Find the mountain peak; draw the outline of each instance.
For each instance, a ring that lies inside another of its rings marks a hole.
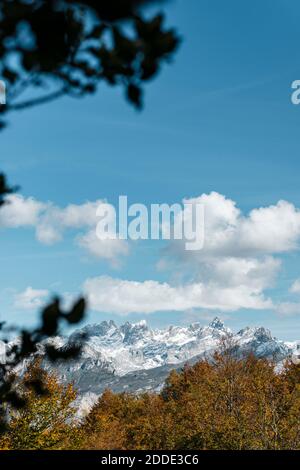
[[[268,341],[272,339],[272,335],[270,331],[270,330],[264,328],[264,327],[261,327],[257,328],[254,335],[257,340],[263,342]]]
[[[212,328],[222,330],[220,329],[224,329],[224,324],[220,319],[219,317],[215,317],[211,323],[208,325]]]
[[[132,323],[132,326],[136,327],[140,327],[144,328],[148,327],[147,322],[147,321],[143,319],[144,320],[137,321],[139,322]]]
[[[124,343],[129,344],[133,344],[140,340],[145,339],[150,334],[151,336],[151,330],[148,326],[146,321],[145,320],[141,320],[141,321],[134,323],[127,322],[120,327],[120,329],[124,335]]]

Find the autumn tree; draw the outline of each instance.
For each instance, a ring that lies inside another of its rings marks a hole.
[[[79,444],[79,448],[108,449],[162,449],[233,450],[266,449],[270,450],[289,449],[300,449],[300,395],[299,366],[288,362],[280,372],[272,361],[258,358],[251,354],[245,357],[238,356],[235,346],[218,351],[213,357],[171,372],[161,394],[146,393],[141,395],[115,394],[107,390],[99,400],[81,428],[82,438]]]
[[[299,448],[300,444],[299,436],[300,414],[299,391],[299,378],[294,367],[287,366],[283,372],[276,371],[273,363],[265,359],[259,359],[251,355],[239,358],[231,355],[216,353],[213,361],[202,361],[194,366],[186,366],[181,373],[173,373],[168,380],[166,387],[163,392],[168,410],[172,409],[176,430],[176,448],[215,449],[284,449]]]
[[[125,393],[121,394],[115,394],[108,390],[106,390],[84,422],[81,430],[83,439],[79,445],[91,449],[152,449],[167,448],[169,436],[165,413],[164,412],[164,403],[161,397],[156,394],[143,394],[137,396]]]
[[[1,448],[12,450],[33,449],[56,449],[60,447],[67,438],[75,433],[74,422],[74,415],[76,411],[72,404],[77,396],[72,384],[64,385],[60,384],[55,374],[47,372],[41,368],[40,360],[35,360],[28,368],[21,380],[15,383],[19,394],[26,402],[26,406],[18,410],[8,407],[9,416],[8,429],[0,440],[0,444]],[[37,386],[39,389],[37,394]]]

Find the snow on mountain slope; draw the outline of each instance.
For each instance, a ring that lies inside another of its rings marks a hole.
[[[201,326],[198,322],[186,327],[172,326],[165,329],[151,329],[144,320],[135,324],[127,322],[119,327],[112,321],[86,326],[74,332],[68,337],[57,337],[50,340],[52,344],[59,348],[64,348],[70,345],[81,343],[83,347],[79,358],[69,361],[56,363],[55,370],[64,382],[73,381],[83,399],[83,407],[88,408],[105,388],[110,388],[116,392],[125,391],[136,392],[144,390],[158,390],[162,385],[172,369],[181,367],[187,362],[193,363],[204,357],[209,357],[220,347],[221,339],[230,337],[236,346],[238,354],[246,354],[252,352],[259,357],[264,357],[275,360],[279,367],[284,359],[294,354],[300,354],[300,342],[283,342],[273,337],[269,330],[262,327],[251,328],[247,327],[235,333],[225,327],[219,318],[215,318],[208,326]],[[45,361],[45,368],[53,369],[53,365]],[[43,344],[39,349],[43,352]]]
[[[202,355],[211,355],[220,345],[220,339],[230,336],[237,346],[241,353],[254,352],[257,356],[272,358],[278,362],[292,354],[296,347],[296,343],[285,343],[271,336],[270,331],[263,328],[245,328],[234,334],[216,317],[208,326],[202,326],[198,323],[194,323],[187,327],[178,327],[172,326],[166,329],[151,329],[144,320],[135,324],[127,322],[119,327],[113,321],[92,325],[88,325],[81,329],[76,331],[63,341],[59,339],[55,340],[62,347],[71,344],[82,342],[83,346],[81,357],[67,365],[68,371],[84,370],[96,367],[106,370],[117,376],[122,376],[135,371],[152,369],[167,365],[176,365]]]
[[[134,323],[127,322],[119,328],[113,321],[102,323],[98,325],[89,325],[73,333],[68,339],[71,344],[80,342],[83,337],[83,348],[81,361],[88,361],[92,367],[92,362],[99,362],[117,375],[121,376],[133,371],[150,369],[169,364],[178,364],[195,356],[215,349],[223,336],[230,334],[229,330],[216,318],[208,327],[202,327],[197,322],[187,327],[171,327],[161,330],[149,328],[145,321]],[[77,363],[78,368],[83,366]]]

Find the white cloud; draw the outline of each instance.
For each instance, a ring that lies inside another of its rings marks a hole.
[[[298,301],[289,301],[285,302],[280,302],[276,307],[276,311],[279,315],[284,316],[291,316],[300,315],[300,302]],[[292,284],[289,289],[290,294],[300,294],[300,279],[296,279]]]
[[[71,204],[63,208],[58,207],[51,204],[48,204],[47,208],[40,217],[36,225],[36,236],[39,241],[46,244],[52,244],[62,239],[65,230],[70,229],[78,229],[96,226],[97,221],[96,214],[97,207],[104,201],[99,200],[94,202],[87,202],[79,205]]]
[[[248,215],[244,215],[236,206],[235,202],[216,192],[208,194],[203,194],[197,198],[185,199],[184,203],[197,204],[203,204],[205,213],[205,237],[203,250],[198,251],[198,256],[222,256],[249,257],[270,254],[282,253],[297,249],[300,237],[300,211],[291,203],[281,200],[275,205],[253,209]],[[184,250],[184,244],[174,240],[173,245],[174,250]],[[195,257],[195,252],[186,252],[185,256]]]
[[[25,226],[35,226],[38,222],[39,216],[46,205],[38,201],[33,198],[25,198],[21,195],[14,194],[10,195],[6,198],[7,202],[4,206],[1,207],[0,216],[0,228],[15,228]]]
[[[13,307],[19,309],[36,311],[36,310],[44,307],[50,300],[51,294],[50,290],[44,289],[36,289],[30,286],[28,286],[24,291],[14,294],[13,301]],[[68,292],[64,292],[59,294],[60,303],[62,310],[70,310],[73,305],[77,300],[79,296],[78,293]]]
[[[26,198],[21,195],[12,195],[8,197],[8,203],[1,208],[0,215],[0,228],[35,227],[36,237],[41,244],[51,245],[62,240],[67,230],[75,230],[78,232],[74,236],[76,244],[85,249],[91,256],[109,261],[114,266],[118,266],[120,257],[128,255],[128,242],[119,240],[98,240],[96,236],[96,225],[99,220],[96,215],[97,208],[101,204],[107,204],[106,201],[98,200],[81,204],[70,204],[63,208],[56,206],[49,202],[43,203],[32,198]]]
[[[158,264],[159,270],[171,270],[178,277],[180,272],[183,279],[191,276],[199,282],[206,286],[214,286],[214,292],[217,297],[220,293],[222,299],[224,288],[234,292],[236,297],[236,304],[245,305],[250,291],[252,299],[258,299],[258,305],[265,289],[275,286],[276,278],[281,266],[279,255],[293,250],[297,250],[300,237],[300,211],[287,201],[280,201],[274,205],[254,209],[245,215],[237,207],[235,202],[216,192],[212,192],[192,199],[185,199],[184,203],[199,204],[204,204],[205,237],[203,249],[198,251],[185,251],[185,241],[172,240],[169,244]],[[227,303],[235,304],[233,300]]]
[[[101,277],[91,278],[86,280],[83,286],[83,290],[88,299],[90,307],[95,311],[120,314],[125,315],[129,313],[142,313],[147,314],[159,311],[183,311],[198,308],[214,309],[232,311],[242,308],[249,308],[258,309],[269,308],[273,305],[270,299],[265,299],[260,289],[248,287],[247,285],[241,285],[234,287],[221,287],[213,283],[204,284],[199,282],[189,283],[185,285],[173,286],[167,283],[162,283],[152,280],[141,282],[118,279],[114,279],[107,276],[99,276]]]
[[[78,245],[82,247],[89,253],[94,257],[106,259],[110,262],[113,267],[119,267],[120,262],[119,259],[124,256],[128,256],[129,250],[128,244],[125,240],[113,239],[101,239],[97,238],[95,230],[91,230],[83,235],[78,237],[77,240]]]
[[[298,279],[294,281],[289,290],[289,292],[298,294],[299,292],[300,294],[300,279]]]
[[[279,315],[284,316],[290,316],[299,315],[300,313],[300,303],[298,302],[281,302],[283,303],[279,303],[275,308],[276,311]]]
[[[46,298],[49,296],[49,291],[45,289],[34,289],[29,286],[22,292],[15,295],[14,302],[14,307],[17,308],[27,310],[35,310],[41,308],[45,303]]]
[[[278,254],[297,249],[300,237],[300,211],[287,201],[280,201],[274,205],[254,209],[248,214],[244,216],[234,201],[215,191],[208,194],[203,194],[195,198],[186,199],[182,202],[193,204],[199,203],[204,205],[205,211],[205,235],[204,248],[196,252],[185,251],[185,241],[174,241],[170,244],[169,251],[172,255],[185,260],[202,261],[213,257],[246,258],[254,258],[261,256]],[[8,197],[9,203],[2,208],[0,214],[0,227],[11,228],[26,226],[35,227],[37,240],[45,244],[52,244],[61,240],[66,230],[85,230],[84,234],[79,234],[80,245],[86,247],[90,253],[103,258],[104,250],[95,246],[95,238],[89,234],[95,228],[98,220],[96,214],[97,207],[101,204],[108,204],[103,200],[98,200],[81,204],[70,204],[65,207],[58,207],[49,202],[45,203],[38,201],[33,198],[26,198],[20,195],[12,195]],[[126,250],[119,247],[124,244],[115,243],[117,253],[126,254]],[[109,251],[112,252],[113,242]]]
[[[245,258],[223,257],[219,259],[212,258],[198,267],[198,278],[212,281],[219,286],[230,287],[236,287],[245,285],[250,288],[255,292],[260,292],[264,289],[272,286],[280,267],[281,261],[270,256],[261,259],[251,258]]]
[[[160,283],[154,280],[139,282],[104,277],[88,279],[84,286],[92,305],[95,310],[125,314],[131,312],[150,313],[156,311],[176,310],[180,311],[195,308],[220,309],[229,311],[244,308],[260,309],[274,307],[279,313],[296,312],[299,304],[289,303],[273,306],[271,300],[266,298],[265,290],[274,287],[277,275],[281,266],[280,255],[298,249],[300,237],[300,211],[292,204],[286,201],[280,201],[274,205],[254,209],[247,214],[243,214],[234,201],[215,191],[198,197],[184,200],[185,203],[202,203],[205,209],[205,237],[203,249],[198,251],[185,251],[185,240],[172,240],[169,244],[157,266],[162,270],[170,269],[173,279],[171,283]],[[34,199],[15,195],[10,197],[10,203],[0,210],[0,227],[9,227],[32,226],[36,231],[36,237],[41,243],[52,244],[62,240],[67,230],[71,231],[75,243],[93,257],[107,260],[114,266],[118,266],[121,258],[129,254],[128,242],[124,240],[99,240],[96,236],[97,208],[100,203],[107,203],[101,200],[59,207],[49,203],[42,203]],[[290,293],[300,293],[300,278],[290,288]]]

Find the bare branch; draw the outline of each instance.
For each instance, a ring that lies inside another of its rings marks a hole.
[[[66,94],[67,94],[67,89],[68,88],[64,87],[63,88],[59,90],[37,98],[6,106],[6,111],[17,111],[29,108],[37,105],[44,104],[59,98]]]

